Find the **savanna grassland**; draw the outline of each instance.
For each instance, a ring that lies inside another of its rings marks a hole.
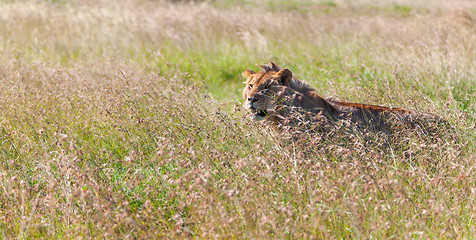
[[[0,238],[239,238],[326,238],[330,239],[367,238],[371,239],[402,238],[470,238],[476,236],[476,3],[472,1],[405,1],[244,1],[220,0],[205,2],[138,0],[64,1],[3,1],[0,8]],[[327,131],[307,132],[300,126],[298,138],[289,131],[249,120],[241,107],[242,73],[247,67],[255,71],[270,60],[290,69],[324,96],[346,101],[410,108],[443,116],[447,123],[430,132],[425,129],[403,129],[391,133],[361,130],[341,121]]]

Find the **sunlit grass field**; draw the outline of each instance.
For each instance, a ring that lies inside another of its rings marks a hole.
[[[470,238],[476,235],[476,2],[460,0],[332,1],[248,1],[226,0],[204,1],[103,0],[99,1],[10,1],[0,1],[0,238],[199,238],[277,239],[292,238],[337,239]],[[247,68],[256,71],[270,60],[291,69],[298,78],[307,82],[323,96],[345,101],[414,109],[439,115],[448,122],[434,133],[421,129],[406,129],[390,133],[367,131],[340,123],[328,132],[305,132],[298,137],[269,123],[250,121],[241,106],[242,72]]]

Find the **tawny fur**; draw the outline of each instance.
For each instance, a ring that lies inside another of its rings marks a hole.
[[[245,88],[243,92],[243,97],[245,101],[245,107],[251,110],[257,119],[264,119],[264,114],[270,115],[273,108],[280,105],[291,107],[298,107],[316,114],[321,114],[332,120],[346,118],[355,122],[380,124],[387,119],[396,117],[408,122],[427,120],[432,121],[440,119],[437,116],[408,109],[398,108],[393,108],[355,103],[342,102],[324,98],[317,94],[315,90],[306,83],[294,77],[291,71],[286,68],[282,69],[273,62],[271,62],[267,65],[262,65],[262,70],[256,73],[250,70],[246,70],[243,74],[247,79]]]

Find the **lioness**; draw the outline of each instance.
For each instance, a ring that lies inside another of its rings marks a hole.
[[[435,120],[439,119],[437,116],[420,112],[413,110],[398,108],[393,108],[355,103],[350,103],[326,99],[320,96],[306,83],[294,77],[291,71],[286,68],[282,69],[273,62],[271,62],[267,65],[262,65],[262,70],[258,72],[254,72],[248,69],[243,72],[243,76],[246,77],[245,87],[243,93],[244,103],[244,107],[252,112],[252,118],[259,120],[279,114],[273,111],[279,106],[283,106],[295,108],[301,108],[315,114],[321,114],[330,120],[345,119],[351,120],[352,122],[370,124],[382,124],[391,117],[396,117],[402,119],[407,122],[419,121],[424,119],[431,120]]]

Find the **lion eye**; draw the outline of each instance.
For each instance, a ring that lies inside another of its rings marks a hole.
[[[250,90],[253,86],[253,84],[249,84],[249,85]]]

